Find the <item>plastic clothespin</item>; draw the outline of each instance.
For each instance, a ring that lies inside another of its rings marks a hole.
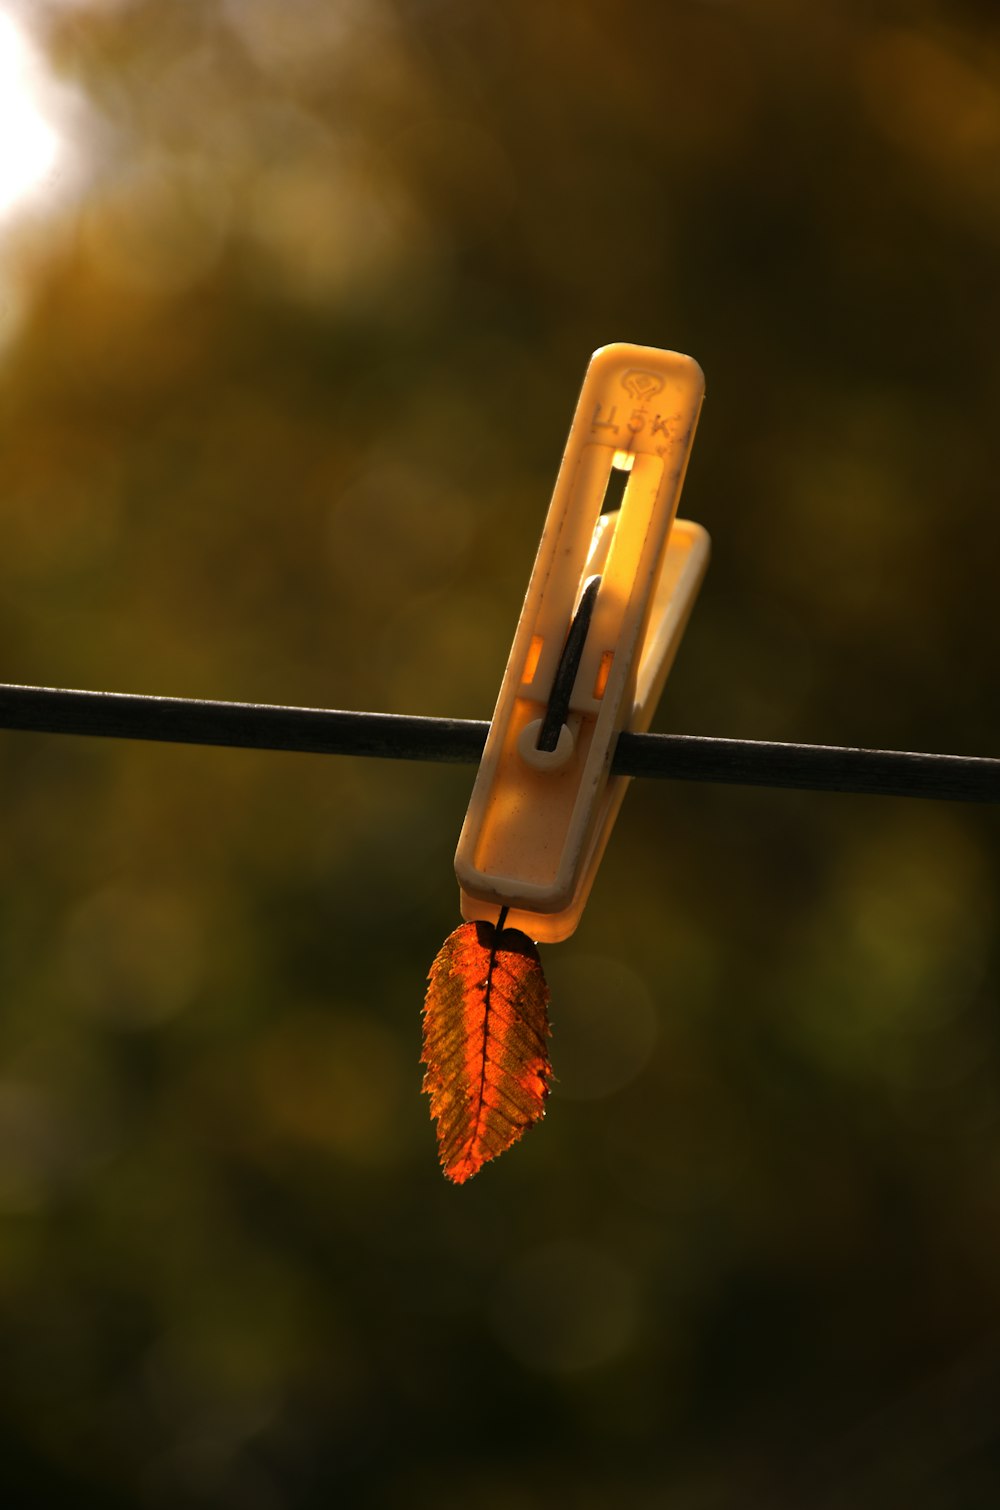
[[[704,392],[703,372],[693,358],[622,342],[595,351],[587,370],[454,862],[465,920],[494,920],[507,908],[506,922],[537,941],[554,942],[570,937],[578,924],[629,779],[609,775],[619,732],[647,730],[706,569],[710,542],[700,525],[674,519]],[[629,474],[619,508],[606,513],[616,473]]]

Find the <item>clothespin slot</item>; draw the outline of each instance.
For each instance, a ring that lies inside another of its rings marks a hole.
[[[646,731],[708,563],[708,536],[698,525],[674,519],[705,387],[701,369],[686,355],[620,343],[596,351],[587,371],[456,855],[463,917],[496,920],[505,907],[508,924],[543,942],[568,938],[577,926],[628,780],[610,776],[610,763],[621,730]]]

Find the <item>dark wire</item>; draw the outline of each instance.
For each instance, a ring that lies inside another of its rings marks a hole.
[[[537,740],[537,749],[544,752],[552,752],[556,750],[560,734],[568,716],[570,704],[601,579],[598,574],[590,578],[585,587],[571,624],[552,683],[552,688]]]
[[[0,684],[0,727],[17,730],[314,753],[475,764],[480,759],[488,728],[487,722],[17,686]],[[621,734],[611,768],[614,774],[692,781],[918,797],[990,803],[1000,802],[1000,759],[737,740],[695,736]]]

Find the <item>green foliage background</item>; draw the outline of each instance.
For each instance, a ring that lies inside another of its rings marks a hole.
[[[1000,957],[1000,823],[985,807],[637,783],[577,937],[548,952],[558,1085],[544,1127],[461,1191],[440,1178],[417,1065],[425,970],[458,915],[451,859],[472,779],[470,770],[7,734],[0,739],[0,1439],[11,1504],[541,1510],[541,1506],[977,1510],[1000,1496]],[[72,130],[86,172],[0,225],[0,640],[4,681],[488,718],[584,367],[592,348],[618,338],[691,352],[709,383],[682,510],[711,530],[714,560],[656,725],[660,730],[989,754],[998,750],[1000,20],[993,6],[928,0],[680,0],[623,9],[591,0],[147,0],[62,4],[17,5],[76,104]]]

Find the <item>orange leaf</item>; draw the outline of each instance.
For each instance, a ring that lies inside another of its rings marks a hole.
[[[513,928],[497,931],[491,922],[469,922],[456,929],[444,943],[431,968],[424,1008],[423,1063],[427,1066],[423,1088],[431,1097],[431,1115],[436,1119],[440,1160],[446,1176],[460,1184],[519,1139],[525,1129],[541,1118],[552,1072],[547,1053],[549,995],[537,949],[523,933]]]

